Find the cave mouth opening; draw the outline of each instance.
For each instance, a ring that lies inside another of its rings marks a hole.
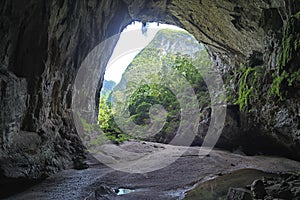
[[[210,104],[210,95],[204,79],[202,76],[212,65],[210,58],[203,44],[198,42],[193,35],[189,33],[185,30],[176,26],[167,24],[139,22],[135,21],[130,24],[123,30],[106,67],[102,84],[99,103],[98,124],[109,140],[118,144],[131,139],[145,140],[162,143],[170,143],[175,138],[174,134],[180,129],[180,125],[182,106],[180,100],[176,99],[178,90],[166,87],[166,82],[161,83],[169,71],[175,70],[188,84],[191,88],[193,94],[198,103],[191,101],[196,111],[199,103],[203,112],[209,112],[207,108]],[[181,142],[177,141],[173,144],[183,144],[183,146],[196,145],[201,145],[204,139],[194,135],[195,139],[189,142]],[[125,109],[118,109],[123,106],[128,107],[129,115],[125,122],[116,120],[115,116],[116,112],[121,112],[126,115]],[[138,130],[135,129],[134,133],[124,125],[128,119],[136,125],[143,127]],[[116,101],[121,102],[119,98],[121,92],[125,95],[126,105],[120,105],[112,106]],[[165,123],[160,123],[160,128],[153,128],[153,121],[161,121],[156,118],[167,120]],[[148,138],[148,133],[146,129],[156,130],[160,134],[152,134]],[[145,74],[152,74],[146,79],[151,79],[151,82],[145,80]],[[160,113],[154,120],[151,115]],[[139,44],[136,46],[132,43]]]

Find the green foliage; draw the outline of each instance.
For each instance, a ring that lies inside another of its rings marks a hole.
[[[111,117],[112,119],[113,114],[111,109],[108,105],[106,100],[104,98],[100,98],[99,110],[98,121],[101,129],[105,129],[104,130],[109,128]]]
[[[284,70],[282,73],[277,76],[274,73],[273,76],[273,81],[269,89],[269,94],[272,95],[279,97],[279,98],[281,101],[285,98],[283,98],[286,93],[283,94],[284,86],[287,87],[291,87],[293,86],[295,82],[299,82],[300,80],[300,70],[295,71],[297,72],[292,73],[288,73],[288,72]]]
[[[299,59],[300,45],[300,12],[291,17],[286,24],[284,36],[282,44],[282,51],[278,59],[278,71],[273,74],[273,81],[271,85],[269,90],[269,94],[275,96],[279,97],[280,101],[284,99],[284,96],[288,94],[288,87],[293,87],[295,83],[300,81],[300,71],[298,68],[299,63]]]
[[[290,45],[292,41],[292,36],[289,36],[284,39],[284,44],[282,52],[279,57],[278,64],[278,66],[279,70],[286,66],[291,59],[292,55],[291,54],[291,47]]]
[[[201,50],[199,58],[195,61],[192,61],[191,58],[179,55],[177,55],[175,62],[174,68],[182,75],[183,75],[193,88],[197,97],[200,106],[209,106],[210,104],[210,98],[208,90],[205,82],[203,78],[203,77],[207,75],[209,67],[212,63],[208,56],[207,52],[205,50]]]
[[[251,67],[243,67],[241,72],[241,76],[239,80],[239,89],[238,98],[235,103],[239,105],[241,111],[242,110],[246,110],[248,107],[250,103],[251,99],[259,98],[258,97],[257,98],[258,94],[257,88],[259,88],[259,81],[262,74],[262,66],[257,66],[253,68]]]
[[[131,137],[125,134],[123,134],[121,130],[120,130],[115,122],[114,118],[114,114],[107,100],[108,99],[100,98],[99,110],[98,121],[99,125],[101,129],[105,134],[107,138],[108,139],[114,142],[122,142],[126,141],[131,138]],[[98,142],[96,141],[95,141],[96,143]]]
[[[119,102],[120,107],[128,108],[130,116],[134,123],[141,126],[148,125],[150,122],[150,118],[149,111],[152,106],[157,104],[162,106],[167,112],[167,117],[166,124],[156,138],[156,141],[163,142],[167,142],[171,140],[180,124],[181,110],[179,102],[177,98],[169,88],[175,87],[179,90],[185,90],[184,83],[180,83],[180,81],[188,81],[193,88],[198,99],[200,106],[210,106],[210,97],[205,83],[201,75],[206,75],[207,71],[207,68],[211,66],[211,62],[207,54],[204,50],[201,52],[199,60],[193,61],[190,57],[182,55],[165,54],[160,60],[161,69],[155,74],[151,73],[148,76],[149,67],[155,62],[151,57],[155,56],[157,57],[160,52],[153,52],[144,49],[143,54],[135,58],[123,75],[121,82],[127,78],[131,80],[131,82],[127,82],[126,92],[127,98],[126,102]],[[172,76],[167,72],[174,70],[185,78],[175,81],[174,83],[166,81],[167,78],[172,79],[172,77],[165,77],[165,75]],[[138,88],[136,88],[135,80],[143,76],[144,72],[150,80],[151,84],[144,84],[140,83]],[[122,89],[122,82],[114,89],[114,96],[118,96],[118,92]],[[155,66],[150,70],[156,71]],[[138,70],[138,74],[134,74],[135,70]],[[107,124],[105,120],[103,120],[103,125]],[[176,83],[176,85],[168,85]]]
[[[253,90],[253,85],[249,86],[248,87],[247,80],[248,76],[250,72],[252,72],[253,69],[251,68],[247,68],[249,69],[246,69],[242,76],[240,80],[239,89],[239,95],[238,99],[236,103],[239,104],[240,108],[240,110],[242,110],[247,106],[248,106],[249,97]]]
[[[179,103],[173,93],[165,87],[161,85],[155,84],[148,85],[143,85],[138,88],[129,99],[129,109],[131,117],[136,124],[141,125],[146,125],[150,123],[149,111],[151,107],[156,104],[162,105],[166,109],[168,113],[168,117],[167,121],[172,121],[177,119],[180,114]]]
[[[149,109],[154,105],[158,104],[164,107],[167,112],[167,121],[160,134],[156,139],[161,142],[166,142],[172,139],[180,123],[180,118],[181,114],[180,105],[176,96],[166,87],[167,83],[165,84],[157,84],[153,83],[151,84],[146,84],[142,85],[130,96],[129,101],[129,107],[130,115],[134,122],[139,125],[146,125],[150,123]],[[167,70],[173,69],[183,76],[185,81],[188,81],[193,88],[196,94],[199,101],[200,106],[208,106],[210,103],[210,97],[206,86],[201,74],[208,72],[204,70],[207,66],[203,67],[203,63],[208,65],[212,62],[208,62],[209,58],[208,57],[204,58],[206,52],[202,53],[201,60],[196,61],[192,61],[192,59],[186,56],[180,55],[179,54],[175,56],[167,55],[164,59],[173,59],[173,65],[169,62],[165,62],[163,67]],[[156,82],[164,83],[164,77],[160,76],[156,77],[155,76],[150,79],[160,79]],[[200,64],[203,68],[203,71],[195,67],[195,65],[199,66]],[[184,84],[177,83],[176,87],[179,88]]]
[[[285,32],[283,40],[283,49],[279,57],[278,62],[278,68],[280,72],[283,69],[288,66],[293,59],[295,54],[300,51],[300,12],[299,12],[293,16],[289,19],[285,28]]]
[[[181,114],[181,110],[178,98],[178,94],[173,94],[170,88],[175,88],[179,91],[185,91],[184,83],[188,81],[193,88],[198,99],[200,106],[206,106],[210,105],[210,96],[202,75],[206,75],[212,63],[206,51],[204,50],[200,51],[199,60],[194,60],[189,56],[172,53],[172,50],[166,49],[165,44],[176,42],[178,45],[178,37],[183,39],[188,37],[187,42],[192,53],[197,52],[202,48],[194,38],[186,32],[180,31],[160,30],[150,44],[137,55],[126,69],[119,84],[115,86],[112,99],[115,104],[119,106],[114,110],[102,99],[100,102],[99,123],[102,130],[105,130],[107,136],[114,141],[123,140],[128,137],[118,128],[113,119],[114,112],[123,113],[125,114],[128,109],[131,121],[140,126],[145,126],[149,125],[151,121],[149,112],[153,105],[161,105],[167,112],[167,117],[165,125],[159,134],[155,136],[157,141],[162,142],[169,142],[176,133],[180,123]],[[176,81],[167,81],[173,78],[172,72],[182,75],[182,77],[173,76]],[[138,133],[137,137],[142,136],[137,139],[148,139],[143,137],[143,133]],[[174,48],[171,45],[170,49]]]
[[[274,74],[273,73],[273,78],[274,78],[269,90],[269,92],[271,95],[275,95],[279,97],[280,100],[283,100],[283,97],[281,93],[281,85],[283,81],[289,77],[289,74],[285,71],[278,76],[276,78]]]
[[[292,85],[296,82],[300,82],[300,69],[295,72],[289,75],[288,80],[288,86],[294,86]]]

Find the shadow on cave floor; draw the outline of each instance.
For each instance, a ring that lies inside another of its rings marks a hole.
[[[0,177],[0,189],[1,187],[0,194],[0,199],[3,199],[12,195],[17,194],[23,192],[36,185],[42,182],[44,180],[30,180],[23,178],[16,178],[18,179],[10,178],[6,178]]]
[[[149,199],[154,200],[183,199],[186,192],[203,182],[219,177],[238,170],[251,169],[262,171],[264,173],[284,173],[300,170],[300,166],[299,162],[285,158],[265,156],[246,156],[221,150],[213,150],[207,156],[199,157],[199,147],[184,147],[161,144],[149,142],[129,141],[117,146],[113,144],[107,144],[102,148],[108,152],[118,147],[125,151],[129,150],[136,153],[150,154],[154,152],[165,150],[169,150],[170,152],[184,150],[184,154],[180,157],[176,158],[174,162],[160,169],[144,173],[131,173],[114,170],[100,163],[94,158],[90,156],[86,162],[90,166],[88,169],[80,170],[71,169],[62,171],[50,177],[38,184],[25,191],[8,198],[13,200],[24,199],[85,199],[123,199],[137,200]],[[131,191],[127,194],[117,195],[120,189]],[[165,156],[160,158],[158,163],[169,159]],[[113,157],[120,162],[125,161],[120,157]]]

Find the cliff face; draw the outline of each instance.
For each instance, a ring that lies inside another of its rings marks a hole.
[[[211,69],[212,63],[207,52],[204,48],[192,35],[185,31],[168,29],[163,29],[158,31],[150,43],[144,49],[139,52],[127,67],[123,74],[119,84],[114,88],[111,95],[112,104],[112,109],[115,117],[121,116],[126,116],[126,111],[130,114],[118,123],[120,130],[124,133],[143,140],[169,144],[175,141],[177,136],[183,133],[183,127],[188,124],[189,135],[192,135],[190,127],[192,127],[200,121],[208,121],[211,116],[207,117],[199,117],[204,119],[196,119],[200,116],[205,115],[202,111],[207,109],[211,102],[208,88],[205,81],[213,69]],[[203,136],[207,135],[207,130],[198,129],[194,132],[195,136],[199,142],[195,145],[201,145],[203,141]],[[165,110],[158,109],[161,116],[152,115],[150,109],[155,109],[155,105],[161,105]],[[195,118],[191,113],[187,109],[198,110]],[[176,145],[182,145],[187,143],[181,138]],[[167,113],[164,119],[163,115],[164,111]],[[188,142],[193,144],[193,138]],[[189,113],[186,118],[185,113]],[[164,124],[159,123],[164,122]]]
[[[162,68],[166,67],[163,63],[168,61],[162,61],[163,59],[167,60],[167,54],[175,56],[176,54],[185,55],[191,57],[199,57],[200,52],[204,47],[197,42],[193,36],[186,32],[182,31],[178,31],[166,29],[164,29],[157,32],[152,41],[138,54],[136,56],[128,66],[123,74],[119,84],[118,84],[114,90],[121,91],[127,88],[126,96],[130,97],[136,88],[135,86],[130,87],[126,84],[130,82],[136,83],[133,85],[138,85],[139,82],[144,79],[151,79],[146,75],[153,74],[158,74],[163,72]],[[164,63],[167,65],[174,65],[174,60],[170,59],[169,63]]]
[[[1,121],[0,125],[1,135],[0,143],[1,147],[1,175],[12,177],[32,177],[36,178],[53,173],[72,164],[73,160],[80,156],[83,148],[74,128],[70,109],[72,101],[72,88],[76,73],[82,61],[92,48],[106,38],[120,31],[129,20],[126,5],[120,1],[94,1],[73,3],[72,1],[29,1],[25,2],[15,1],[3,1],[0,6],[1,12],[1,58]]]
[[[102,41],[119,32],[133,20],[165,22],[178,25],[190,32],[200,41],[206,44],[217,68],[224,76],[231,99],[229,103],[238,102],[241,113],[234,112],[233,123],[237,123],[237,131],[242,131],[244,135],[250,136],[254,132],[259,132],[264,141],[260,142],[262,146],[273,140],[275,144],[285,149],[287,155],[299,158],[300,119],[299,86],[299,17],[300,3],[296,0],[256,0],[250,2],[246,0],[235,1],[227,0],[189,0],[183,1],[175,0],[167,1],[125,0],[103,1],[96,0],[82,1],[61,0],[43,1],[27,1],[3,0],[0,4],[1,15],[0,22],[0,63],[0,104],[1,108],[0,127],[1,132],[0,145],[1,176],[37,178],[53,173],[72,164],[83,148],[77,135],[70,112],[72,101],[72,86],[79,66],[89,52]],[[98,99],[103,73],[103,71],[98,85],[94,90],[95,98]],[[106,63],[113,48],[107,49],[107,57],[98,61],[102,64]],[[93,117],[97,111],[96,106],[87,103]],[[257,77],[256,68],[261,74]],[[248,137],[255,143],[255,138]],[[251,85],[254,81],[258,84]]]

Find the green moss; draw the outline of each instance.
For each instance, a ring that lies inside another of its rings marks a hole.
[[[235,102],[240,105],[240,110],[242,110],[246,107],[248,106],[249,96],[252,92],[253,90],[253,86],[248,87],[247,80],[248,76],[252,71],[254,69],[250,68],[247,68],[249,69],[246,69],[242,75],[242,76],[239,82],[239,93],[238,100]]]
[[[283,45],[281,54],[280,55],[278,61],[278,70],[280,71],[289,65],[293,58],[293,55],[297,52],[299,52],[300,46],[300,12],[297,13],[297,14],[293,16],[289,19],[285,28],[285,31],[282,44]]]
[[[293,73],[288,73],[288,72],[284,70],[282,73],[277,76],[274,73],[273,76],[273,81],[269,89],[269,95],[278,96],[281,101],[284,99],[284,95],[286,95],[286,93],[283,93],[284,84],[289,87],[294,87],[292,86],[296,83],[294,82],[300,82],[300,68],[299,70]]]
[[[274,78],[269,90],[269,94],[271,95],[275,95],[275,96],[279,97],[280,100],[283,100],[283,98],[281,90],[281,86],[283,81],[289,77],[289,74],[285,71],[278,76],[276,78],[274,74],[273,75]]]
[[[286,38],[285,37],[283,51],[279,60],[279,69],[281,69],[286,66],[291,59],[292,55],[291,57],[291,48],[290,43],[291,45],[292,37],[290,36]]]
[[[278,68],[277,72],[273,74],[273,81],[269,89],[269,94],[277,96],[282,101],[287,92],[283,93],[284,89],[286,91],[287,87],[292,87],[296,81],[300,81],[300,70],[294,71],[299,67],[296,59],[300,50],[300,11],[298,13],[291,17],[288,21],[286,25],[283,39],[282,44],[282,51],[279,57],[278,62]]]
[[[299,70],[289,75],[287,82],[288,80],[288,86],[294,86],[292,85],[296,82],[300,82],[300,68]]]
[[[295,41],[294,44],[294,48],[295,50],[299,49],[300,45],[300,39],[299,39]]]
[[[251,67],[245,68],[244,66],[242,69],[242,73],[241,77],[239,81],[239,92],[237,101],[235,103],[239,105],[241,111],[242,110],[246,110],[250,102],[250,99],[257,99],[258,95],[258,91],[257,88],[259,88],[258,85],[258,80],[262,73],[262,66],[258,66],[253,68]]]

